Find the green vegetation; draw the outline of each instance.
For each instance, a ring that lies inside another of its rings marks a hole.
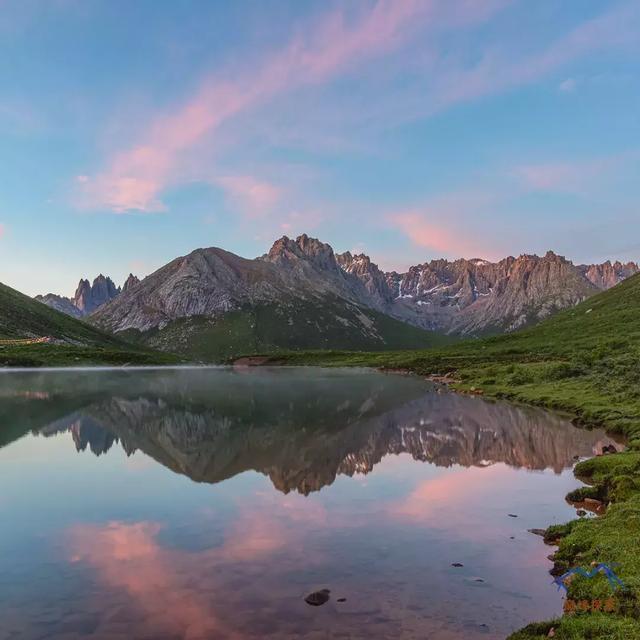
[[[121,342],[112,346],[82,346],[50,344],[42,344],[11,346],[0,345],[0,367],[53,367],[76,366],[132,366],[175,365],[184,361],[175,355],[144,349]]]
[[[286,364],[306,364],[330,366],[370,366],[407,369],[422,375],[450,375],[455,379],[455,388],[465,391],[478,390],[487,395],[535,404],[572,413],[580,423],[601,426],[625,434],[640,447],[640,309],[640,276],[636,276],[605,292],[532,328],[516,333],[478,340],[470,340],[426,351],[397,351],[381,353],[322,351],[277,354],[270,361]]]
[[[121,346],[121,342],[113,337],[100,331],[88,324],[54,310],[39,302],[4,285],[0,284],[0,339],[16,339],[49,337],[72,343],[99,346]]]
[[[47,366],[176,364],[179,360],[176,356],[154,352],[145,348],[135,347],[88,324],[52,309],[0,283],[0,366],[36,367]],[[43,338],[52,339],[47,343],[28,343]]]
[[[599,426],[628,438],[628,451],[601,456],[577,465],[576,475],[593,486],[570,494],[572,498],[598,498],[609,504],[605,515],[548,529],[547,540],[560,540],[556,558],[558,571],[575,566],[590,567],[591,563],[618,563],[617,572],[627,588],[615,593],[615,610],[606,612],[578,611],[551,622],[531,625],[511,636],[511,640],[547,639],[551,627],[557,640],[596,638],[621,640],[640,639],[640,276],[636,276],[605,292],[532,328],[513,334],[479,340],[472,340],[428,351],[410,351],[386,353],[328,352],[288,353],[269,358],[270,363],[336,366],[371,366],[407,369],[425,376],[448,376],[457,390],[534,404],[569,413],[584,427]],[[574,601],[598,602],[612,593],[606,579],[576,577],[569,585],[568,598]]]
[[[198,317],[177,320],[162,328],[145,332],[129,331],[122,334],[129,340],[155,348],[178,353],[194,360],[218,362],[249,352],[278,353],[284,348],[294,351],[302,349],[345,348],[368,350],[427,348],[452,343],[451,339],[416,328],[377,312],[352,305],[345,305],[344,301],[327,297],[320,303],[293,299],[284,304],[264,305],[228,313],[217,319]]]

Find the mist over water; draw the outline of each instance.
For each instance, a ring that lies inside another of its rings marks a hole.
[[[577,483],[570,470],[577,457],[589,456],[609,440],[602,432],[578,430],[562,418],[542,411],[439,392],[421,379],[362,370],[195,368],[191,369],[31,372],[5,374],[0,385],[0,550],[0,638],[338,638],[499,638],[529,621],[559,615],[563,604],[548,575],[550,549],[526,530],[568,520],[574,511],[562,498]],[[303,596],[321,587],[331,589],[331,599],[323,607],[308,607]]]

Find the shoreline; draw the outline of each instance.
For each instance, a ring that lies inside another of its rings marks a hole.
[[[622,567],[621,576],[627,588],[615,594],[615,608],[609,612],[590,611],[565,612],[560,618],[530,624],[508,636],[507,640],[541,640],[552,637],[562,640],[582,640],[586,638],[605,638],[613,640],[640,640],[640,458],[636,427],[624,429],[619,423],[598,419],[597,415],[570,403],[551,401],[527,387],[525,394],[492,385],[484,385],[478,372],[469,375],[449,367],[444,370],[436,364],[417,360],[403,366],[393,361],[394,354],[385,358],[392,362],[386,365],[384,354],[333,354],[296,354],[260,356],[260,363],[253,366],[285,365],[324,366],[369,366],[382,372],[419,376],[452,392],[548,410],[559,413],[570,420],[575,427],[584,429],[601,428],[618,441],[625,440],[626,449],[615,453],[597,454],[576,464],[573,468],[574,479],[585,484],[568,493],[565,498],[569,503],[571,497],[587,498],[602,505],[603,513],[592,518],[579,517],[561,525],[551,525],[545,529],[544,542],[556,546],[550,575],[557,576],[574,567],[590,567],[605,563]],[[608,581],[602,575],[592,579],[575,577],[568,586],[567,601],[598,604],[610,597]]]
[[[315,353],[246,356],[221,365],[169,364],[116,366],[11,367],[0,369],[0,373],[82,371],[133,371],[233,367],[246,368],[306,366],[334,368],[368,368],[390,374],[418,376],[449,392],[480,397],[488,401],[504,401],[517,405],[541,408],[563,415],[581,429],[602,428],[614,438],[626,438],[629,446],[625,451],[594,456],[579,462],[573,467],[574,478],[586,484],[568,493],[564,500],[570,501],[570,496],[596,501],[604,506],[604,513],[594,518],[579,517],[561,525],[551,525],[544,530],[544,541],[557,547],[553,555],[550,575],[560,575],[574,567],[589,567],[604,563],[623,567],[620,575],[627,587],[619,593],[615,610],[605,612],[566,612],[559,618],[549,621],[532,623],[508,636],[508,640],[541,640],[548,637],[571,640],[581,640],[585,638],[605,638],[615,640],[640,640],[640,446],[636,424],[624,429],[625,423],[598,419],[598,414],[577,408],[575,404],[561,402],[541,395],[544,387],[527,386],[524,391],[507,389],[496,384],[487,385],[477,370],[468,371],[439,366],[437,361],[420,360],[401,354],[410,361],[400,364],[393,360],[400,354],[341,354],[336,352],[321,354]],[[603,575],[591,580],[578,576],[568,587],[567,600],[600,603],[608,594],[608,584]],[[615,414],[626,418],[621,409]]]

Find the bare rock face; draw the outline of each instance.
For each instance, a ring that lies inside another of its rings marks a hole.
[[[304,297],[304,292],[314,292],[319,295],[328,294],[336,295],[350,301],[379,310],[383,305],[374,292],[370,291],[363,280],[343,267],[341,261],[342,257],[335,254],[331,246],[318,240],[303,234],[294,240],[285,236],[276,241],[268,253],[261,258],[277,267],[281,278],[291,290]]]
[[[420,328],[450,334],[476,336],[514,330],[536,322],[562,309],[568,308],[640,271],[636,263],[606,262],[600,265],[576,265],[551,251],[542,257],[535,255],[510,256],[496,263],[480,259],[436,260],[413,266],[405,273],[384,272],[365,254],[335,253],[330,245],[304,234],[294,239],[285,236],[275,241],[268,253],[256,259],[246,259],[218,248],[198,249],[169,263],[141,282],[131,274],[120,291],[111,280],[101,275],[92,283],[81,279],[74,299],[67,299],[51,294],[37,299],[67,313],[83,316],[91,314],[93,322],[110,331],[162,329],[174,321],[194,317],[216,319],[229,312],[256,308],[261,305],[285,306],[293,300],[323,306],[328,299],[382,313]],[[335,318],[346,326],[348,322],[338,313]]]
[[[94,317],[96,323],[113,331],[132,329],[143,331],[157,327],[162,328],[172,320],[196,316],[206,316],[215,317],[241,308],[243,304],[251,304],[276,298],[279,288],[283,294],[286,288],[277,277],[277,269],[267,261],[248,260],[217,248],[197,250],[166,265],[135,286],[127,288],[118,298],[97,311]]]
[[[314,238],[310,238],[305,233],[294,240],[284,236],[275,242],[265,258],[269,261],[284,266],[295,267],[302,261],[309,263],[319,270],[337,271],[338,267],[332,247]]]
[[[110,278],[101,274],[91,283],[86,279],[80,280],[73,298],[69,298],[50,293],[42,296],[36,296],[35,299],[57,310],[77,318],[85,317],[115,298],[121,293],[122,289],[116,286]],[[130,288],[140,281],[131,274],[125,283],[124,288]]]
[[[385,275],[369,257],[363,254],[353,255],[349,252],[345,252],[336,256],[337,261],[344,271],[355,276],[363,283],[365,288],[368,293],[379,305],[384,306],[390,304],[393,300],[393,295],[388,283]]]
[[[609,261],[599,265],[581,265],[579,268],[587,279],[599,289],[604,290],[608,289],[618,284],[623,280],[639,272],[640,268],[637,263],[631,262],[624,264],[618,261],[612,263]]]
[[[111,279],[100,274],[90,285],[88,280],[81,280],[77,289],[74,300],[75,306],[81,311],[83,315],[87,315],[116,297],[120,292]]]
[[[228,312],[296,299],[319,303],[329,296],[340,299],[346,304],[356,304],[374,308],[380,307],[358,277],[341,269],[331,246],[303,234],[294,240],[284,236],[275,242],[268,254],[252,260],[243,258],[218,248],[199,249],[166,265],[132,288],[123,291],[117,299],[101,308],[92,317],[96,324],[111,331],[134,329],[145,331],[156,327],[163,328],[172,321],[195,316],[217,318]]]
[[[83,314],[75,305],[71,299],[51,293],[43,295],[38,295],[34,299],[56,310],[76,318],[80,318]]]
[[[633,263],[578,266],[550,251],[544,256],[522,255],[517,258],[508,257],[494,264],[481,259],[448,261],[441,259],[412,267],[404,274],[393,272],[385,274],[386,283],[393,300],[386,310],[391,315],[420,327],[446,333],[464,335],[478,335],[514,330],[545,318],[555,312],[574,305],[599,291],[613,286],[625,278],[638,272],[638,266]],[[370,274],[357,270],[351,270],[367,285],[371,280]]]
[[[134,275],[130,273],[122,288],[122,292],[124,292],[128,290],[139,283],[140,282],[139,278]]]

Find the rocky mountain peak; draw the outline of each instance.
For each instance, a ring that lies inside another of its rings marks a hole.
[[[99,274],[92,283],[87,279],[81,279],[78,284],[74,296],[70,298],[50,293],[42,296],[37,295],[35,299],[59,311],[75,317],[81,317],[89,315],[103,305],[117,297],[121,293],[122,289],[116,286],[110,277]],[[140,281],[131,273],[125,284],[125,289]]]
[[[130,273],[124,284],[122,288],[123,293],[131,288],[140,282],[139,278],[134,275]]]
[[[216,319],[229,312],[263,305],[286,309],[292,302],[324,306],[329,299],[345,308],[334,317],[344,327],[351,327],[346,318],[355,307],[371,309],[420,328],[456,335],[483,335],[511,330],[534,323],[555,312],[574,305],[600,290],[609,288],[640,270],[637,264],[607,261],[598,265],[576,265],[552,250],[540,255],[524,254],[494,262],[480,258],[451,260],[435,259],[412,266],[405,273],[383,272],[366,254],[348,251],[336,255],[330,245],[303,233],[294,239],[284,236],[275,241],[267,254],[252,261],[217,248],[199,249],[173,261],[141,282],[130,273],[122,289],[128,294],[93,316],[101,326],[114,331],[134,328],[144,331],[184,318],[201,317]],[[70,314],[88,315],[120,294],[110,278],[101,274],[92,282],[81,279],[74,300],[51,295],[41,298],[42,302]],[[292,314],[285,319],[293,327],[297,318]],[[319,330],[326,320],[318,318],[315,323]]]
[[[315,238],[302,234],[294,240],[285,235],[276,241],[265,258],[269,261],[280,264],[295,263],[300,260],[304,260],[309,262],[318,268],[328,270],[335,270],[339,267],[334,252],[331,246]]]
[[[387,281],[387,277],[369,257],[363,253],[353,255],[348,251],[335,256],[338,264],[346,273],[354,275],[364,284],[365,288],[371,297],[379,304],[390,304],[394,297]]]
[[[607,289],[613,287],[626,278],[639,272],[640,268],[638,264],[631,262],[624,264],[619,261],[613,263],[609,260],[601,264],[581,265],[579,268],[587,279],[598,288],[603,289]]]
[[[100,306],[113,299],[120,293],[120,289],[116,287],[111,278],[105,276],[101,274],[94,279],[92,286],[87,279],[82,279],[79,284],[74,299],[75,306],[84,314],[90,314]]]

